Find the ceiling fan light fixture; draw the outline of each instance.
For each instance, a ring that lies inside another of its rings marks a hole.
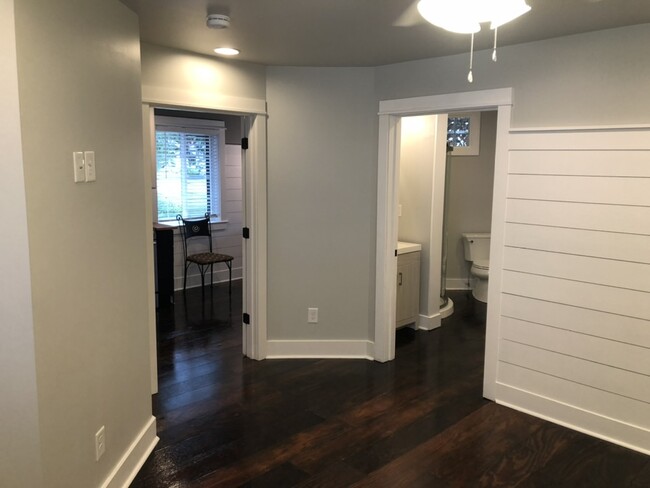
[[[496,2],[497,7],[490,18],[491,22],[491,29],[495,29],[513,20],[530,11],[531,7],[526,4],[525,0],[509,0],[505,2]]]
[[[420,0],[417,5],[418,12],[425,20],[434,25],[441,28],[454,33],[465,34],[475,33],[480,31],[480,26],[476,19],[458,15],[454,7],[456,4],[435,0]]]
[[[455,33],[468,34],[479,32],[481,28],[480,23],[491,22],[491,29],[496,28],[522,15],[532,9],[522,0],[457,0],[453,2],[446,0],[420,0],[417,5],[417,9],[422,17],[430,23],[436,26]]]
[[[218,48],[215,48],[214,51],[217,54],[227,56],[235,56],[239,54],[241,52],[237,49],[228,47],[222,47]]]

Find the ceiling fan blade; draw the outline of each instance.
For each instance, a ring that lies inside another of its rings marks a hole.
[[[417,7],[418,0],[414,0],[406,10],[397,18],[393,24],[393,26],[400,27],[411,27],[425,22],[421,15],[419,13]]]

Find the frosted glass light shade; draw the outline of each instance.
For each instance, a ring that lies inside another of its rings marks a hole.
[[[420,0],[417,5],[418,11],[423,18],[432,24],[454,33],[469,34],[478,32],[481,28],[480,23],[491,22],[491,29],[496,28],[522,15],[532,9],[522,0]]]

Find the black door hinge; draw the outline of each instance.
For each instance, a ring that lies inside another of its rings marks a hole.
[[[250,315],[247,313],[243,313],[243,319],[242,319],[244,324],[249,325],[250,325]]]
[[[249,147],[249,141],[247,137],[243,137],[241,141],[241,146],[243,150],[247,150]]]
[[[242,234],[244,239],[249,239],[250,237],[250,230],[248,227],[244,227],[242,230]]]

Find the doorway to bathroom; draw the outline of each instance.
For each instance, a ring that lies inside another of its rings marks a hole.
[[[494,175],[492,211],[490,215],[492,236],[491,250],[501,248],[503,240],[503,216],[505,212],[505,186],[507,171],[507,140],[510,124],[512,89],[499,89],[380,102],[378,187],[375,334],[375,358],[380,361],[393,360],[395,353],[395,321],[397,285],[397,246],[399,230],[399,199],[400,153],[402,141],[402,124],[406,117],[464,112],[496,112],[496,137],[494,155]],[[484,397],[493,399],[496,374],[496,341],[498,337],[499,306],[488,298],[494,304],[487,309],[484,382]],[[489,296],[498,297],[500,290],[501,261],[499,253],[490,253],[497,258],[490,261],[490,287]],[[433,182],[444,188],[444,168],[447,151],[439,152],[436,158],[439,162],[433,170],[439,178],[433,178]],[[439,264],[442,253],[442,226],[439,221],[430,232],[432,244],[441,247],[433,253],[437,255]],[[444,203],[444,191],[438,191],[431,200],[431,208],[438,209],[437,214],[441,216]],[[446,122],[443,129],[439,123],[437,133],[446,133]]]
[[[408,116],[401,119],[399,175],[398,233],[397,327],[407,326],[416,330],[431,330],[441,326],[441,320],[454,314],[454,302],[446,290],[472,290],[470,303],[477,317],[484,321],[486,316],[487,280],[489,269],[489,254],[497,111],[475,111],[466,113]],[[406,262],[420,261],[420,273],[411,278]],[[411,307],[410,313],[404,316],[405,305]],[[413,283],[417,288],[414,294],[409,288]]]

